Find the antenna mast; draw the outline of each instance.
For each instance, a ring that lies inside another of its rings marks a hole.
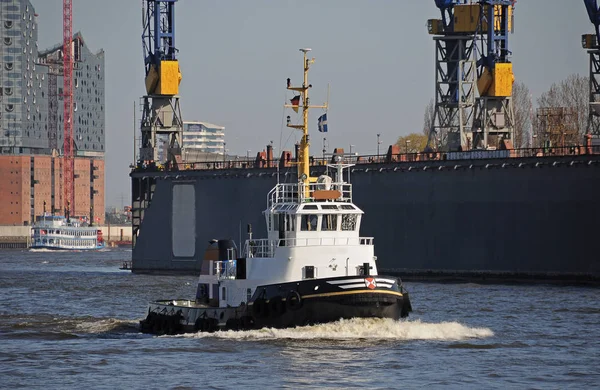
[[[309,135],[308,132],[308,114],[310,108],[327,108],[327,104],[320,106],[311,106],[308,95],[308,89],[312,87],[308,82],[308,73],[310,66],[314,63],[315,59],[309,59],[306,54],[312,49],[308,48],[299,49],[303,54],[303,83],[301,87],[292,87],[288,78],[287,90],[299,92],[302,99],[302,105],[303,121],[302,125],[297,125],[291,124],[291,118],[287,115],[287,127],[298,129],[303,132],[299,150],[298,167],[298,180],[304,184],[308,184],[315,179],[310,177]],[[297,110],[300,105],[298,101],[294,101],[297,97],[292,100],[292,105],[285,104],[285,107]]]

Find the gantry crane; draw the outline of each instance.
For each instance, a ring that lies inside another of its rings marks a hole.
[[[429,135],[428,148],[451,150],[467,150],[475,148],[491,148],[500,146],[500,141],[512,139],[514,118],[512,103],[512,87],[514,80],[508,45],[508,34],[512,29],[512,18],[515,0],[482,0],[478,1],[454,0],[435,0],[436,6],[440,9],[442,18],[428,20],[428,29],[430,34],[435,35],[436,49],[436,92],[434,121]]]
[[[588,124],[587,133],[596,136],[600,136],[600,48],[599,44],[600,40],[600,9],[596,0],[584,0],[585,5],[591,22],[595,28],[595,34],[584,34],[582,37],[582,47],[588,50],[589,58],[589,107]]]
[[[181,79],[181,74],[178,62],[176,58],[177,50],[175,44],[175,3],[179,0],[143,0],[143,33],[142,38],[145,69],[145,83],[147,95],[143,97],[143,110],[141,122],[141,129],[142,143],[140,151],[140,160],[147,162],[165,162],[168,169],[176,169],[181,155],[183,124],[181,116],[178,93]],[[159,161],[158,148],[159,137],[167,137],[166,156],[162,156]]]
[[[73,39],[72,28],[72,0],[63,0],[63,104],[63,121],[64,125],[63,142],[63,210],[67,219],[70,219],[71,206],[75,207],[74,196],[74,153],[73,148],[74,144],[73,137],[73,64],[72,43]]]

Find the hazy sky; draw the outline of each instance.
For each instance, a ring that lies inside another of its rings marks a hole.
[[[181,0],[176,4],[176,41],[183,78],[180,90],[183,120],[201,120],[225,126],[227,147],[231,154],[246,155],[248,149],[253,156],[273,139],[277,152],[282,149],[292,150],[297,135],[282,125],[286,77],[300,83],[302,75],[301,47],[310,47],[316,60],[310,75],[312,104],[322,103],[326,98],[327,84],[331,84],[328,141],[330,148],[354,146],[354,150],[362,154],[376,153],[377,145],[376,133],[381,133],[382,152],[400,136],[421,130],[425,105],[434,95],[434,43],[427,33],[426,19],[440,17],[432,0]],[[93,52],[104,48],[106,57],[106,205],[130,204],[129,164],[133,162],[133,105],[144,93],[144,72],[142,54],[141,0],[74,0],[74,31],[81,31],[87,44]],[[516,79],[526,83],[535,99],[554,82],[562,80],[572,73],[588,74],[588,56],[581,47],[581,35],[592,31],[583,2],[578,0],[518,0],[515,12],[515,32],[510,38]],[[62,0],[31,0],[38,14],[40,50],[62,41]],[[322,135],[316,131],[316,119],[320,112],[314,109],[311,113],[312,150],[317,155],[322,148]]]

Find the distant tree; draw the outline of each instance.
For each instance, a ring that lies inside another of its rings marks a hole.
[[[537,101],[539,108],[566,108],[574,111],[574,114],[566,117],[563,125],[565,129],[572,129],[580,139],[587,131],[587,127],[589,103],[589,90],[588,77],[581,76],[577,74],[572,74],[562,81],[558,83],[554,83],[547,92],[544,92]]]
[[[396,143],[400,148],[400,153],[416,153],[421,152],[424,150],[427,143],[428,135],[416,133],[412,133],[405,136],[399,137]]]
[[[430,132],[432,129],[434,123],[435,109],[434,99],[431,99],[426,107],[424,115],[423,134],[427,137],[428,137]]]
[[[533,113],[531,96],[529,88],[522,82],[515,82],[513,85],[513,92],[512,97],[514,112],[514,125],[513,144],[515,148],[531,147],[532,124],[532,117]]]

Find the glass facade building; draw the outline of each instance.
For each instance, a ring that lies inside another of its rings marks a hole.
[[[55,151],[62,155],[63,133],[63,109],[62,42],[47,50],[39,50],[37,41],[38,35],[37,15],[29,0],[0,0],[0,30],[1,54],[0,83],[0,154],[51,154]],[[104,70],[104,51],[93,53],[87,47],[81,33],[74,34],[71,48],[75,67],[73,71],[74,103],[74,139],[76,156],[103,157],[105,149]]]

